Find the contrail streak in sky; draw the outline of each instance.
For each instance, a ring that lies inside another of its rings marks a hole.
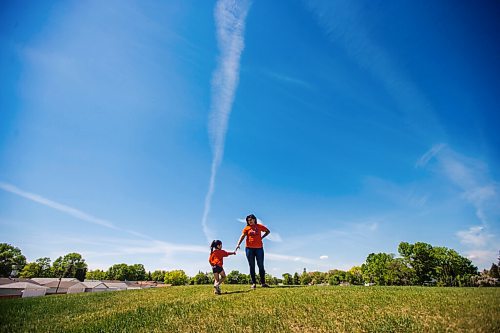
[[[218,45],[220,52],[217,63],[217,67],[213,74],[211,85],[212,90],[211,105],[209,124],[209,132],[210,140],[213,156],[211,167],[209,186],[205,199],[204,211],[202,219],[202,223],[203,231],[208,241],[213,240],[213,234],[210,230],[207,223],[208,217],[210,210],[212,198],[214,192],[216,175],[224,154],[224,143],[229,119],[235,94],[239,79],[239,71],[241,54],[244,48],[244,35],[245,21],[248,11],[250,5],[249,1],[221,0],[217,2],[214,12]]]

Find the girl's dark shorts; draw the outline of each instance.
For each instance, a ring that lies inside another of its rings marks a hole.
[[[212,266],[212,269],[213,273],[219,273],[223,271],[223,268],[220,266],[214,265],[216,266]]]

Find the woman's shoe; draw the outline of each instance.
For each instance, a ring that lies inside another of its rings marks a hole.
[[[270,286],[265,283],[260,286],[263,288],[270,288]]]
[[[251,289],[256,289],[256,284],[252,284],[251,287]]]

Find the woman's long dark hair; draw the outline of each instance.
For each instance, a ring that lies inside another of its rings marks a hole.
[[[251,218],[255,220],[255,224],[257,224],[257,219],[255,215],[253,214],[251,214],[247,216],[246,219],[247,226],[249,226],[248,220]]]
[[[219,244],[222,245],[222,242],[219,240],[213,240],[210,247],[211,251],[211,253],[213,252],[214,248],[216,248]]]

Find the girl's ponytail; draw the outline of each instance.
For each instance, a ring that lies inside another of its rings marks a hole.
[[[220,244],[221,244],[223,243],[219,240],[213,240],[210,246],[211,252],[212,253],[214,248],[215,248]]]

